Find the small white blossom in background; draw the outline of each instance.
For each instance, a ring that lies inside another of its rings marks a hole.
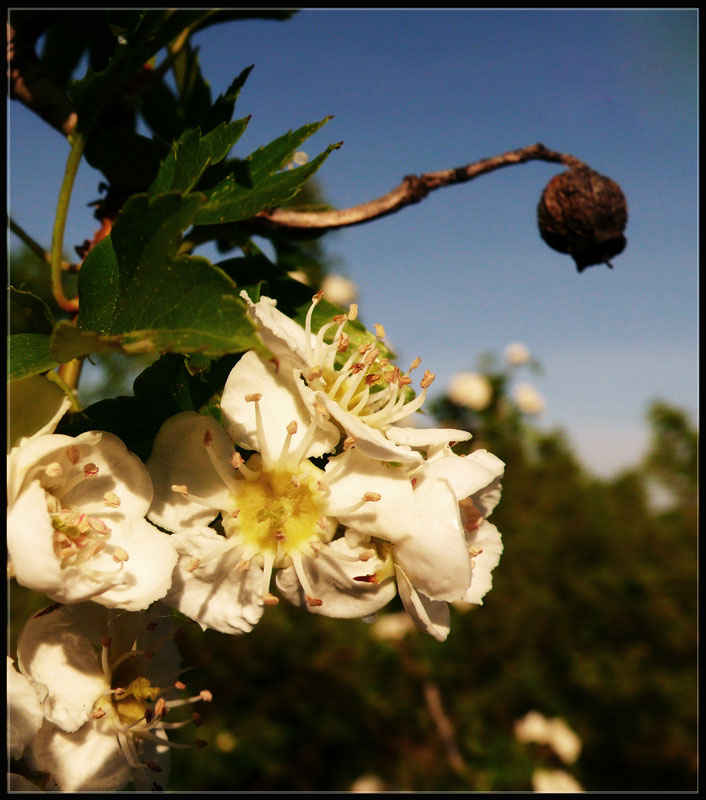
[[[305,285],[309,285],[309,277],[305,271],[299,270],[294,270],[287,273],[289,277]]]
[[[356,285],[350,280],[343,276],[335,274],[328,274],[322,281],[321,288],[324,293],[325,298],[331,303],[342,306],[347,306],[356,301],[358,293]]]
[[[504,353],[506,362],[509,366],[522,366],[530,361],[531,355],[529,350],[524,343],[518,342],[513,342],[506,346]]]
[[[356,779],[351,785],[349,791],[353,793],[376,793],[385,791],[385,785],[379,776],[372,774],[363,774]]]
[[[289,162],[285,165],[287,169],[293,169],[296,167],[301,166],[307,163],[309,158],[307,153],[303,151],[296,151],[293,155]]]
[[[402,640],[407,634],[416,630],[416,626],[410,616],[405,612],[397,612],[395,613],[381,614],[372,625],[371,630],[374,636],[381,640],[396,642]]]
[[[568,725],[563,719],[559,717],[548,719],[539,712],[533,709],[515,723],[515,736],[518,741],[528,743],[532,742],[550,746],[566,765],[574,763],[579,756],[582,746],[580,738]]]
[[[564,770],[536,769],[532,776],[532,781],[533,791],[537,793],[580,793],[584,792],[583,787],[578,783],[574,777]]]
[[[486,408],[492,399],[492,387],[487,377],[479,373],[471,372],[461,372],[452,376],[449,383],[448,393],[451,400],[456,404],[476,411],[480,411]]]
[[[545,409],[545,400],[539,391],[533,385],[526,383],[518,383],[513,390],[513,398],[518,409],[523,413],[529,415],[537,415],[542,413]]]

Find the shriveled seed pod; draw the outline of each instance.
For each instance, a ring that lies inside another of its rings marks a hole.
[[[559,252],[571,255],[575,261],[579,272],[590,266],[604,263],[613,268],[609,260],[623,251],[627,241],[623,233],[627,220],[627,203],[620,186],[614,181],[586,167],[576,167],[552,177],[544,190],[538,206],[538,223],[541,236],[548,245]]]

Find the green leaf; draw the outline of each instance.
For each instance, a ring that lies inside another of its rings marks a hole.
[[[246,129],[249,118],[228,123],[221,123],[213,130],[202,136],[199,129],[184,131],[178,141],[173,143],[171,151],[162,162],[157,175],[148,191],[150,198],[170,190],[186,192],[195,187],[207,166],[221,161]]]
[[[8,336],[8,380],[16,380],[47,371],[59,365],[52,355],[50,348],[51,336],[44,334],[16,334]]]
[[[250,185],[245,185],[243,179],[232,174],[212,189],[206,191],[207,202],[198,213],[196,217],[196,224],[202,225],[236,221],[248,219],[265,208],[276,207],[293,196],[310,176],[316,172],[332,150],[339,148],[340,144],[330,146],[321,154],[304,166],[265,177],[263,170],[249,171]]]
[[[243,86],[253,68],[253,64],[243,70],[234,80],[223,95],[219,95],[213,105],[198,123],[202,131],[207,132],[218,126],[222,122],[229,123],[232,118],[236,101]]]
[[[24,325],[22,331],[17,332],[51,334],[54,324],[54,319],[51,311],[45,301],[34,293],[8,286],[8,297],[10,308],[14,307],[17,316],[22,318]]]
[[[196,127],[203,116],[211,107],[211,94],[209,85],[202,75],[198,59],[198,48],[192,48],[188,42],[181,49],[175,59],[172,68],[176,83],[182,113],[184,126]]]
[[[97,71],[89,68],[83,79],[70,83],[70,94],[78,114],[77,130],[86,134],[92,129],[102,110],[118,89],[158,51],[182,31],[208,16],[208,12],[189,10],[170,11],[165,9],[142,12],[136,24],[132,23],[135,15],[128,13],[127,22],[133,25],[130,29],[113,26],[117,44],[104,69]]]
[[[94,129],[88,141],[84,154],[87,162],[96,169],[100,170],[114,187],[121,187],[127,195],[145,191],[157,173],[161,161],[168,153],[168,147],[162,142],[142,136],[130,131],[111,130],[98,124]]]
[[[233,281],[202,257],[176,256],[183,230],[190,225],[204,198],[198,194],[169,193],[150,199],[145,195],[132,196],[118,216],[111,234],[94,247],[83,264],[79,278],[81,305],[78,320],[78,328],[107,336],[120,336],[120,347],[127,352],[167,351],[200,352],[208,356],[217,356],[230,352],[240,352],[257,345],[254,328]]]
[[[82,330],[69,321],[61,320],[55,327],[52,335],[50,348],[52,356],[60,363],[64,363],[91,353],[97,353],[113,351],[121,351],[127,353],[140,352],[139,347],[131,349],[129,345],[123,346],[123,336],[104,336],[89,330]]]

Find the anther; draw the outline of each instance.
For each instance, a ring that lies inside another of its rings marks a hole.
[[[382,496],[378,493],[372,492],[366,492],[362,498],[364,502],[376,502],[380,500]]]
[[[345,352],[348,348],[350,343],[350,337],[346,334],[342,333],[338,338],[336,345],[337,349],[337,352],[341,353]]]
[[[421,386],[424,390],[432,383],[435,378],[435,374],[430,372],[426,369],[424,375],[421,381]]]
[[[323,602],[321,599],[309,597],[310,596],[306,596],[306,601],[308,606],[313,607],[315,607],[322,606]]]
[[[97,476],[99,472],[98,468],[94,463],[89,463],[84,465],[83,469],[84,477],[88,478]]]
[[[163,697],[159,697],[155,705],[154,712],[154,716],[161,717],[165,715],[167,710],[166,702]]]
[[[322,369],[319,365],[310,370],[306,375],[307,382],[311,382],[321,377],[322,373]]]
[[[377,577],[373,574],[369,574],[371,575],[355,576],[353,580],[360,582],[373,583],[373,584],[377,583]]]
[[[350,305],[348,315],[348,320],[353,321],[357,319],[358,313],[358,305],[354,303]]]
[[[91,713],[91,718],[96,719],[100,719],[107,715],[105,714],[107,713],[104,709],[100,708],[98,708]]]
[[[74,445],[70,445],[66,451],[66,455],[70,463],[74,466],[78,461],[80,456],[78,448]]]
[[[250,561],[245,559],[240,561],[236,567],[236,572],[244,572],[250,569]]]
[[[314,408],[317,413],[321,418],[325,419],[329,419],[329,414],[325,406],[318,402],[314,402]]]
[[[323,290],[319,290],[312,298],[312,303],[317,304],[319,303],[322,298],[324,293]]]
[[[278,530],[273,533],[274,539],[278,541],[282,541],[282,542],[286,540],[285,534],[282,531]]]
[[[186,570],[192,573],[197,569],[201,561],[197,558],[195,557],[190,560]]]
[[[376,334],[376,336],[380,339],[384,339],[385,337],[385,332],[384,327],[380,324],[375,322],[374,326]]]
[[[179,689],[177,690],[182,690],[186,688],[186,685],[182,682],[178,680],[174,682],[174,688]]]
[[[381,376],[378,374],[370,374],[365,377],[365,381],[367,385],[371,385],[381,380]]]
[[[192,715],[192,720],[195,726],[198,727],[202,724],[202,719],[201,715],[197,712],[193,712]]]
[[[343,444],[343,450],[346,451],[350,450],[355,444],[356,440],[354,436],[349,436],[344,439]]]
[[[410,366],[408,372],[410,372],[417,368],[421,363],[421,359],[420,357],[416,357]]]
[[[107,492],[103,495],[103,499],[106,504],[111,507],[116,507],[120,506],[121,502],[120,498],[116,494],[112,492]]]
[[[296,434],[298,426],[296,421],[293,420],[286,426],[286,430],[289,435],[293,435]]]
[[[203,443],[205,447],[209,447],[211,444],[213,440],[213,435],[210,429],[207,429],[204,435],[203,439]]]
[[[258,402],[261,398],[262,397],[261,393],[253,393],[245,395],[245,401],[248,402]]]
[[[279,604],[279,599],[272,594],[269,593],[263,596],[263,604],[267,606],[275,606]]]
[[[199,691],[199,696],[202,701],[207,702],[212,702],[213,696],[211,690],[204,690]]]
[[[110,648],[110,647],[112,643],[112,638],[109,636],[105,636],[101,637],[101,643],[102,647],[106,648]]]
[[[50,478],[60,477],[63,473],[63,470],[61,466],[58,462],[53,462],[46,466],[44,471],[46,476]]]
[[[116,547],[114,551],[112,556],[114,561],[118,563],[125,562],[129,560],[129,555],[124,549],[120,547]]]
[[[156,761],[152,760],[145,762],[145,766],[146,766],[151,770],[155,772],[162,772],[162,769]]]

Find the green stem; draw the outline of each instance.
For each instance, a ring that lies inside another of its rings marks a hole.
[[[74,132],[69,138],[71,149],[67,160],[64,177],[60,191],[52,238],[51,259],[51,270],[52,290],[55,298],[60,307],[68,311],[76,311],[78,307],[78,298],[70,300],[64,296],[61,277],[62,267],[63,239],[71,195],[75,179],[85,146],[85,137],[79,132]]]

